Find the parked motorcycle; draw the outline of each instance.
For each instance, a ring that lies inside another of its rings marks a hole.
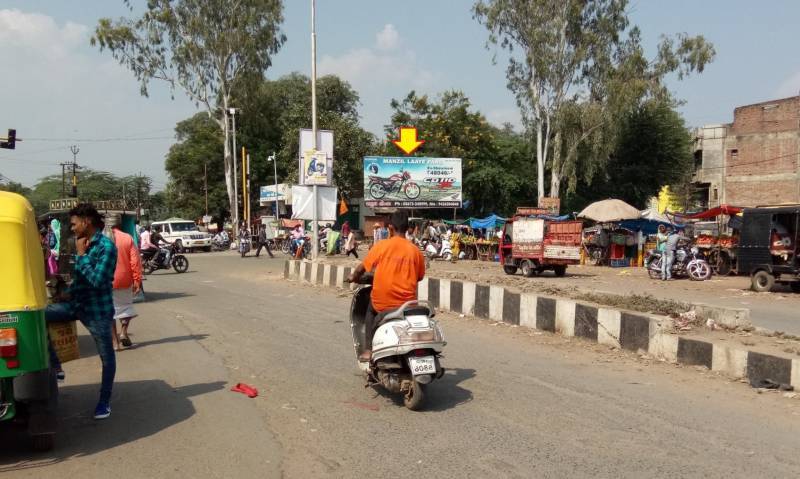
[[[212,241],[212,251],[228,251],[230,248],[230,244],[231,244],[230,240],[224,240],[216,238]]]
[[[187,271],[189,266],[188,259],[182,254],[178,253],[178,247],[174,244],[161,249],[152,256],[148,255],[142,254],[142,266],[144,273],[148,275],[160,269],[168,269],[172,268],[178,273],[183,273]]]
[[[371,286],[373,278],[372,274],[365,274],[359,282],[361,286],[355,292],[351,303],[350,322],[353,337],[356,360],[369,386],[380,385],[390,393],[403,393],[404,404],[408,409],[416,411],[422,408],[425,397],[425,388],[435,380],[441,378],[445,371],[440,362],[440,357],[446,343],[440,325],[432,318],[436,315],[434,309],[427,301],[409,301],[396,310],[378,316],[372,343],[372,357],[370,362],[358,361],[359,356],[363,353],[365,341],[365,320],[370,301]]]
[[[675,253],[675,258],[671,270],[672,277],[687,277],[691,280],[698,281],[702,281],[710,279],[712,272],[711,267],[700,252],[697,246],[679,245]],[[661,279],[661,269],[664,258],[661,252],[652,250],[648,252],[648,256],[645,262],[649,275],[651,279]]]
[[[369,176],[369,182],[367,187],[373,199],[383,199],[387,194],[394,193],[402,193],[410,200],[417,199],[421,193],[421,188],[417,183],[410,181],[411,177],[410,172],[404,171],[393,175],[388,178],[372,175]]]
[[[453,255],[450,241],[443,238],[439,244],[427,240],[423,240],[423,251],[426,259],[426,263],[432,260],[439,258],[449,261],[453,260]]]

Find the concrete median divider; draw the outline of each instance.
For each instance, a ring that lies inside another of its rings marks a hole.
[[[635,352],[643,351],[652,356],[681,364],[703,366],[735,378],[745,378],[752,383],[766,379],[800,388],[800,360],[770,355],[744,349],[734,348],[719,343],[675,335],[667,330],[671,318],[643,313],[627,311],[574,300],[531,293],[521,293],[505,287],[466,281],[437,278],[426,278],[418,284],[418,298],[429,302],[439,310],[446,311],[553,333],[568,337],[579,337],[589,341]],[[344,283],[353,268],[344,266],[288,259],[284,271],[284,279],[301,281],[320,286],[342,289],[355,289],[356,285]]]

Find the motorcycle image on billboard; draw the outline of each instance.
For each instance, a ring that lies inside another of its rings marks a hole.
[[[457,158],[399,157],[373,157],[364,157],[364,188],[366,205],[370,207],[429,208],[460,208],[462,204],[462,160]]]

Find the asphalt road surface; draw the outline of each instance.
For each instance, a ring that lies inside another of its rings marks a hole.
[[[3,478],[127,477],[457,477],[797,477],[800,466],[800,400],[753,392],[748,386],[685,368],[624,358],[583,342],[451,315],[442,318],[448,344],[445,354],[446,377],[430,386],[428,408],[422,412],[408,412],[397,398],[364,387],[355,365],[347,317],[348,295],[282,281],[283,259],[244,258],[225,253],[190,256],[190,271],[182,275],[159,271],[144,282],[150,301],[137,306],[141,315],[131,327],[136,347],[120,353],[111,419],[99,422],[91,420],[99,378],[99,363],[88,337],[80,338],[85,358],[65,364],[68,379],[61,387],[62,430],[54,453],[31,454],[20,436],[4,430],[0,445],[0,470]],[[260,389],[254,400],[228,390],[239,381]]]

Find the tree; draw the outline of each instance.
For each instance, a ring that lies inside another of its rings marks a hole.
[[[247,149],[251,164],[252,205],[258,203],[258,185],[272,185],[275,181],[272,164],[265,161],[268,156],[276,153],[278,182],[296,182],[298,173],[299,130],[311,124],[310,79],[303,75],[295,73],[274,80],[265,80],[244,90],[234,98],[235,103],[247,105],[246,121],[241,122],[236,141]],[[221,164],[222,138],[213,121],[201,113],[178,124],[175,130],[179,141],[171,148],[165,163],[170,179],[166,200],[171,210],[192,218],[199,216],[204,210],[203,185],[203,164],[208,161],[209,210],[221,217],[227,217]],[[334,76],[323,76],[317,81],[319,128],[335,131],[334,158],[334,182],[344,196],[351,197],[360,193],[363,174],[362,157],[376,153],[378,148],[374,135],[362,129],[358,123],[358,95],[347,83]]]
[[[464,196],[473,202],[475,212],[488,213],[493,211],[502,213],[512,211],[518,202],[530,202],[533,183],[529,178],[535,176],[535,170],[527,159],[527,147],[523,138],[508,125],[501,129],[491,126],[480,112],[473,111],[469,100],[461,91],[446,91],[433,101],[427,95],[419,96],[413,90],[402,101],[392,100],[393,113],[390,124],[386,128],[387,135],[393,138],[400,126],[416,125],[420,137],[426,141],[418,155],[462,158],[462,169]],[[394,145],[386,147],[390,151],[395,149]]]
[[[165,161],[165,168],[169,176],[169,181],[165,194],[165,201],[171,213],[194,220],[205,213],[205,175],[207,175],[209,213],[221,219],[227,218],[228,207],[227,194],[224,180],[223,155],[223,137],[215,121],[203,113],[199,113],[177,124],[175,130],[178,143],[171,146]]]
[[[618,102],[607,103],[608,95],[617,94],[621,98],[627,97],[626,89],[637,84],[659,84],[666,74],[677,72],[680,78],[694,71],[701,72],[714,55],[714,49],[702,36],[692,37],[682,33],[675,38],[663,37],[654,62],[643,61],[638,28],[631,28],[627,42],[620,40],[630,24],[626,12],[627,0],[478,0],[473,7],[474,17],[486,26],[490,33],[488,44],[498,45],[510,53],[507,71],[508,87],[515,95],[526,126],[535,133],[539,196],[545,196],[544,179],[545,168],[550,164],[551,180],[550,196],[559,196],[562,179],[581,144],[608,124],[616,110],[608,106],[619,106]],[[557,117],[568,102],[575,104],[586,103],[585,109],[597,120],[591,123],[581,122],[579,130],[568,133],[571,138],[565,138],[564,119]],[[551,160],[550,141],[554,141]]]
[[[129,69],[140,83],[142,96],[147,96],[150,80],[160,80],[168,82],[173,91],[177,86],[216,122],[223,135],[224,172],[229,204],[232,210],[236,200],[234,191],[233,162],[228,140],[229,136],[228,109],[233,106],[234,86],[252,78],[261,79],[285,40],[279,26],[283,20],[281,0],[149,0],[144,14],[140,18],[100,19],[91,42],[103,51],[107,49],[118,62]]]

